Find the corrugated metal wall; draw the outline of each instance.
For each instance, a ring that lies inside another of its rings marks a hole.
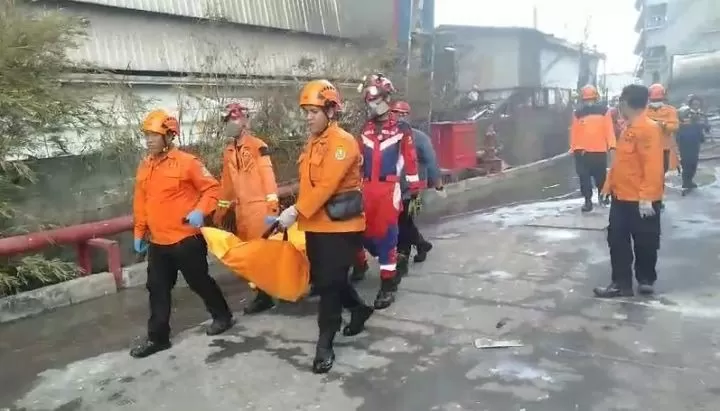
[[[352,38],[361,38],[377,36],[386,37],[392,33],[394,0],[73,0],[68,3],[85,3],[139,10],[155,13],[159,13],[203,19],[220,19],[232,23],[260,26],[325,35]]]
[[[325,76],[333,78],[358,78],[362,75],[359,68],[367,58],[365,51],[330,38],[314,37],[276,31],[260,30],[245,26],[196,22],[158,14],[125,11],[121,13],[109,8],[90,8],[77,6],[63,8],[65,12],[82,15],[88,19],[90,24],[88,41],[73,54],[78,60],[85,61],[104,69],[121,70],[136,70],[160,72],[195,72],[276,77],[306,75],[310,72],[315,76]],[[310,70],[299,66],[310,62],[315,63]]]

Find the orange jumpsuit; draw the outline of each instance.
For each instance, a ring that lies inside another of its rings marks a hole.
[[[218,203],[218,209],[214,218],[216,224],[221,221],[230,206],[234,204],[235,210],[237,236],[245,241],[259,238],[267,229],[265,218],[269,216],[276,216],[278,212],[278,189],[267,145],[260,139],[251,135],[243,135],[224,150],[221,182],[221,194]]]
[[[664,164],[665,172],[677,169],[679,164],[676,144],[674,136],[679,127],[679,120],[677,110],[672,105],[664,104],[657,108],[650,106],[647,110],[647,116],[659,124],[662,129],[663,134]]]

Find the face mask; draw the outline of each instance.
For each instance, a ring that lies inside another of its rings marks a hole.
[[[232,121],[228,121],[225,125],[222,131],[224,137],[230,138],[234,138],[240,136],[242,132],[243,128],[241,125],[236,122]]]
[[[368,115],[373,118],[381,116],[387,113],[390,109],[389,104],[384,100],[379,100],[371,101],[367,102],[368,110]]]
[[[648,105],[652,108],[659,108],[663,106],[665,104],[662,102],[652,102]]]

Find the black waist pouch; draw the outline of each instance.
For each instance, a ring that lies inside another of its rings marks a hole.
[[[325,210],[331,221],[343,221],[351,219],[361,215],[364,211],[363,206],[363,199],[361,191],[357,190],[353,190],[337,194],[331,197],[325,204]]]

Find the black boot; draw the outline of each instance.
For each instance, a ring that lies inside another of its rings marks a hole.
[[[596,287],[593,291],[596,297],[601,298],[632,297],[634,294],[632,287],[620,287],[617,283],[612,283],[606,287]]]
[[[388,308],[395,300],[395,296],[397,289],[398,281],[395,277],[391,279],[385,279],[381,280],[381,287],[378,293],[374,302],[374,309],[380,310]]]
[[[653,284],[647,283],[639,283],[637,289],[639,294],[646,295],[650,295],[654,294],[654,288]]]
[[[321,333],[316,346],[316,352],[312,367],[313,374],[323,374],[329,372],[333,366],[335,358],[333,347],[333,343],[335,335],[335,332],[325,332]]]
[[[409,256],[405,254],[398,254],[397,257],[396,271],[397,275],[403,277],[407,275],[409,271]]]
[[[233,327],[234,323],[234,320],[231,316],[230,318],[218,319],[214,319],[210,325],[206,329],[206,334],[209,336],[213,336],[221,334]]]
[[[418,263],[423,262],[427,259],[428,252],[432,250],[433,246],[431,243],[422,239],[420,243],[416,245],[416,249],[417,253],[414,257],[414,262]]]
[[[593,204],[591,199],[586,197],[585,202],[581,208],[581,211],[584,212],[589,212],[593,210]]]
[[[366,322],[374,312],[373,308],[365,305],[361,305],[350,310],[351,312],[351,318],[349,324],[344,327],[342,331],[344,336],[354,336],[361,333],[364,329],[365,324]]]
[[[158,352],[166,350],[172,347],[170,341],[157,342],[146,339],[139,343],[130,350],[130,355],[135,358],[144,358],[154,354]]]
[[[245,314],[250,315],[260,313],[268,310],[274,307],[275,303],[271,296],[264,292],[258,289],[255,299],[249,304],[243,310]]]
[[[354,283],[355,282],[359,282],[365,279],[366,275],[369,268],[367,261],[363,261],[362,263],[357,263],[353,265],[350,276],[350,281]]]

